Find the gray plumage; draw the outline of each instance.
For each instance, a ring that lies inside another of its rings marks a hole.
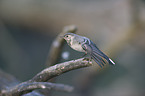
[[[70,33],[66,33],[63,37],[67,42],[69,46],[73,49],[81,52],[85,52],[85,54],[89,54],[94,61],[102,68],[102,65],[103,67],[105,63],[106,64],[106,62],[104,60],[104,59],[108,61],[109,64],[111,64],[115,65],[115,63],[107,56],[101,51],[99,49],[89,38],[77,35],[77,34]]]

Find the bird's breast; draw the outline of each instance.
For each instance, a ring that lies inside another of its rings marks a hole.
[[[81,45],[82,44],[72,44],[71,47],[72,49],[82,52],[84,52],[84,50]]]

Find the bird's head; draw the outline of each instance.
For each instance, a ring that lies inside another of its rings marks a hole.
[[[70,41],[73,37],[74,39],[75,34],[71,33],[67,33],[66,34],[65,33],[63,37],[66,41]]]

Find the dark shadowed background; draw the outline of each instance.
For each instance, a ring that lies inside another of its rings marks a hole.
[[[77,26],[78,28],[77,34],[85,36],[89,38],[105,53],[116,62],[116,65],[101,71],[96,70],[94,69],[99,66],[92,66],[95,68],[87,68],[77,70],[66,73],[56,78],[56,82],[62,83],[74,86],[76,87],[76,93],[71,93],[53,92],[51,96],[145,96],[145,32],[145,0],[56,0],[0,0],[0,68],[4,71],[13,75],[22,81],[28,80],[43,69],[45,68],[45,63],[47,59],[48,52],[52,42],[55,38],[62,30],[64,26],[73,24]],[[80,58],[83,54],[73,50],[66,45],[65,46],[59,59],[58,63],[74,59]]]

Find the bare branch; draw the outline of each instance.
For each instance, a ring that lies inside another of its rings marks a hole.
[[[51,67],[45,69],[39,73],[29,81],[32,82],[43,82],[47,81],[52,78],[56,76],[61,75],[63,73],[76,69],[84,67],[87,67],[92,65],[92,61],[91,63],[90,59],[86,58],[82,58],[80,59],[74,60],[58,64],[55,65]]]
[[[59,91],[71,92],[73,89],[73,87],[66,85],[61,84],[57,84],[45,82],[25,82],[23,83],[22,83],[14,87],[9,90],[3,90],[1,95],[4,96],[19,96],[23,94],[25,94],[32,91],[36,89],[46,89],[51,90],[51,89]]]
[[[50,49],[48,56],[48,59],[46,63],[47,68],[49,66],[51,66],[57,63],[57,62],[59,55],[64,43],[64,39],[59,36],[62,36],[66,33],[75,33],[77,31],[77,27],[75,25],[71,25],[69,26],[64,27],[63,31],[59,34],[53,42]]]

